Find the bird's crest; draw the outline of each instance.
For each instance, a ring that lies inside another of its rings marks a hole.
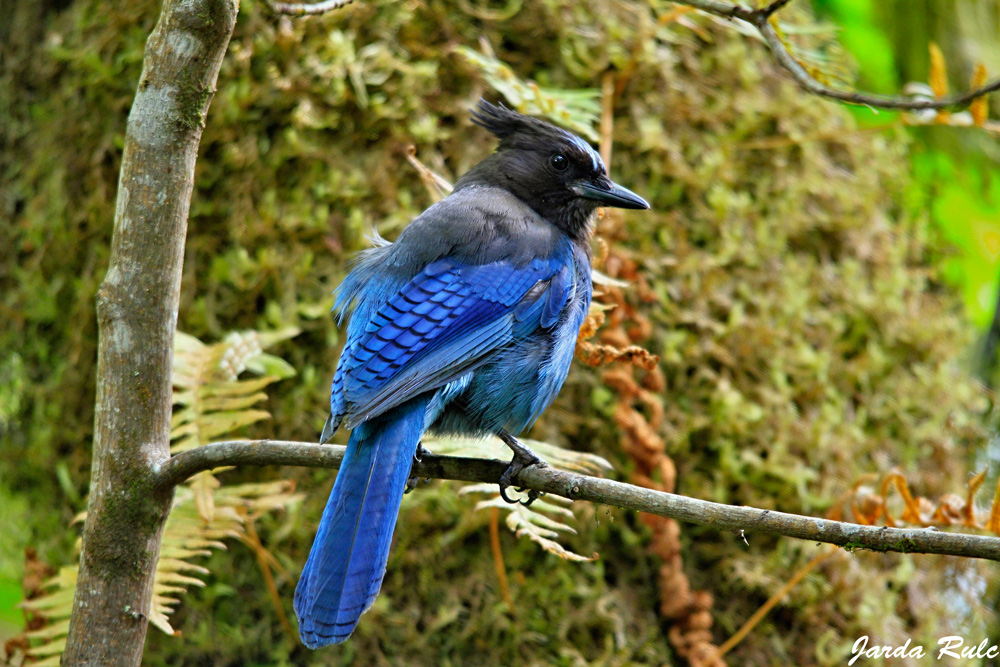
[[[530,131],[533,125],[544,124],[540,121],[507,108],[502,103],[494,105],[480,98],[477,109],[472,110],[471,114],[473,123],[489,131],[502,141],[518,132]]]
[[[510,148],[536,149],[540,146],[564,145],[579,153],[582,158],[591,160],[595,171],[605,171],[602,159],[586,141],[574,134],[549,123],[517,112],[506,107],[502,103],[494,105],[481,98],[471,114],[473,123],[489,131],[500,140],[499,150]]]

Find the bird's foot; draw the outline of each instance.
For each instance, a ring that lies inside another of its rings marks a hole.
[[[508,497],[506,490],[512,486],[514,480],[523,469],[536,465],[544,467],[546,463],[530,450],[505,431],[501,430],[498,436],[513,452],[512,460],[502,475],[499,484],[499,493],[505,502],[513,504],[518,502],[525,506],[530,506],[542,493],[533,489],[527,491],[527,500],[518,500]],[[522,492],[526,490],[522,487],[516,487],[517,491]]]
[[[422,442],[418,442],[416,450],[413,457],[413,464],[411,467],[411,475],[407,481],[404,493],[409,493],[417,487],[421,480],[418,476],[412,474],[412,467],[421,462],[424,456],[433,454],[429,450],[422,446]],[[424,478],[424,483],[429,483],[431,478]]]

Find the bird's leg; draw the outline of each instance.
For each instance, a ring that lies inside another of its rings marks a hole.
[[[407,481],[404,493],[408,493],[416,488],[420,481],[419,477],[412,474],[412,468],[422,461],[423,456],[433,454],[422,445],[422,441],[418,441],[417,447],[413,457],[413,464],[411,467],[411,475]],[[430,478],[425,478],[424,482],[430,482]]]
[[[504,501],[511,504],[519,502],[526,506],[530,505],[542,494],[535,490],[529,490],[527,501],[512,500],[507,496],[506,491],[512,484],[515,477],[524,469],[533,465],[544,466],[548,465],[528,448],[522,444],[505,430],[501,429],[497,435],[513,452],[513,458],[501,477],[499,484],[499,492]],[[524,491],[523,487],[516,490]]]

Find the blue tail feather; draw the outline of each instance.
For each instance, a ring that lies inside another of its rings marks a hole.
[[[329,644],[342,642],[353,632],[362,613],[368,609],[378,594],[385,572],[391,540],[416,447],[422,434],[428,399],[420,397],[360,425],[352,432],[344,459],[320,523],[314,543],[296,589],[294,607],[299,620],[301,639],[306,646],[314,649]]]

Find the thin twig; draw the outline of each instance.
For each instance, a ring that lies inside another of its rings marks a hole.
[[[353,2],[353,0],[324,0],[320,2],[312,3],[299,3],[281,2],[274,0],[268,0],[267,5],[276,14],[295,16],[315,15],[327,13],[341,8]]]
[[[914,99],[881,95],[836,89],[819,82],[792,56],[769,21],[772,15],[786,5],[787,1],[779,0],[756,10],[717,0],[672,0],[678,4],[694,7],[709,14],[729,19],[739,19],[751,24],[760,32],[765,44],[780,65],[790,72],[792,77],[803,89],[812,94],[852,104],[887,109],[912,110],[941,109],[965,105],[982,96],[1000,90],[1000,79],[958,95],[933,99]]]
[[[784,7],[792,1],[790,0],[776,0],[767,6],[757,10],[758,14],[766,18],[769,17]]]
[[[642,488],[624,483],[543,467],[532,466],[522,471],[514,481],[519,486],[576,500],[582,500],[664,516],[729,531],[758,532],[838,545],[849,550],[862,549],[884,552],[925,553],[1000,560],[1000,537],[938,531],[934,529],[908,529],[867,526],[741,506],[731,506]],[[175,455],[156,469],[156,487],[167,490],[200,471],[230,465],[288,465],[331,468],[339,467],[345,448],[293,442],[264,441],[233,441],[211,444]],[[414,476],[475,482],[498,483],[508,464],[503,461],[445,456],[425,455],[413,468]]]

